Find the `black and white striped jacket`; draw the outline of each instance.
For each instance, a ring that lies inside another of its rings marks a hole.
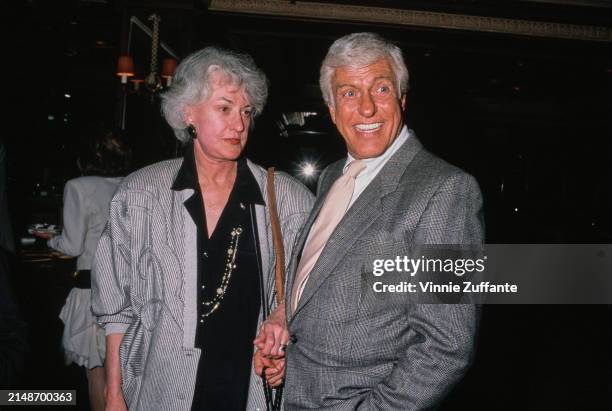
[[[130,410],[190,410],[192,401],[199,358],[207,352],[194,347],[197,317],[196,300],[197,274],[196,226],[182,203],[193,194],[192,188],[174,192],[171,187],[183,160],[175,159],[155,164],[138,171],[127,177],[119,187],[111,203],[109,220],[100,240],[95,259],[92,278],[92,309],[99,323],[105,327],[107,333],[125,333],[120,348],[120,356],[124,397]],[[303,225],[313,204],[313,196],[300,182],[284,173],[276,173],[275,184],[277,203],[288,263],[295,238]],[[256,205],[255,211],[266,291],[271,305],[274,300],[274,255],[268,211],[265,206]],[[265,409],[264,395],[259,378],[252,372],[248,406],[249,410]],[[248,161],[249,167],[258,182],[264,198],[267,198],[266,170]]]

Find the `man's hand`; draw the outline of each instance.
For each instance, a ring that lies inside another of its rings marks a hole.
[[[282,302],[270,315],[266,321],[262,325],[259,333],[257,337],[254,341],[258,353],[263,356],[268,358],[277,359],[283,358],[285,354],[284,352],[289,340],[289,335],[287,327],[287,323],[285,313],[285,306]]]
[[[265,373],[265,378],[269,385],[273,387],[276,387],[282,384],[285,372],[285,359],[283,358],[279,359],[265,358],[260,351],[256,351],[253,357],[255,373],[260,376]]]

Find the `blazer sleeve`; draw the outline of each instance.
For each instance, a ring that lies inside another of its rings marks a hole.
[[[434,410],[465,373],[472,361],[480,309],[477,305],[463,304],[412,304],[407,309],[406,319],[410,330],[409,343],[390,375],[373,390],[364,396],[357,409],[362,410]],[[484,242],[484,227],[482,209],[482,198],[476,179],[464,173],[458,172],[445,179],[431,199],[420,219],[415,234],[415,244],[478,244]]]
[[[63,221],[63,229],[62,234],[49,239],[47,243],[48,246],[67,255],[75,257],[81,255],[84,251],[87,228],[87,212],[86,199],[83,192],[78,188],[76,180],[71,180],[66,183],[64,190]]]
[[[92,269],[92,309],[98,323],[104,327],[107,335],[115,333],[124,333],[132,322],[132,313],[130,295],[131,258],[130,253],[130,226],[129,211],[126,201],[126,187],[120,186],[111,202],[109,218],[98,244]]]

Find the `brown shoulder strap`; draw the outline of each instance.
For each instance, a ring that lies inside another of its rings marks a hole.
[[[267,193],[268,207],[271,224],[274,248],[276,257],[275,272],[276,303],[279,304],[284,301],[284,289],[285,267],[285,257],[282,234],[278,214],[276,202],[274,179],[274,167],[267,168]]]

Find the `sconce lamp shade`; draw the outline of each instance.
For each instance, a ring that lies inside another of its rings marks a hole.
[[[170,86],[177,66],[177,62],[175,59],[171,58],[167,58],[163,60],[162,66],[161,77],[165,78],[167,83],[167,86]]]
[[[134,76],[134,65],[132,57],[127,55],[123,55],[119,57],[117,68],[117,75],[121,77],[121,81],[123,84],[127,84],[127,77]]]
[[[174,76],[175,71],[177,66],[177,62],[175,59],[171,58],[167,58],[163,60],[161,75],[161,76],[165,78]]]

